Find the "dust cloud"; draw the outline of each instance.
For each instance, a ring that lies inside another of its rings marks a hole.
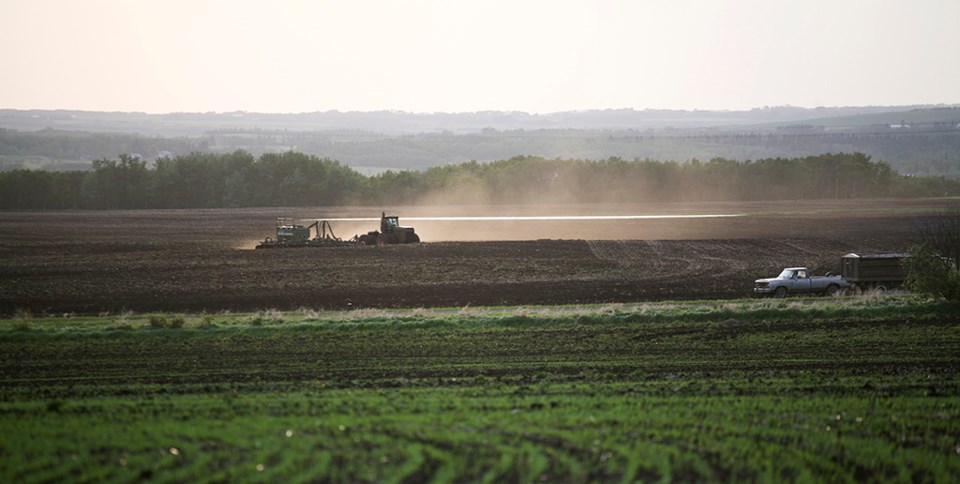
[[[827,200],[740,202],[663,203],[602,203],[519,205],[474,205],[361,207],[357,206],[282,209],[281,213],[307,226],[315,220],[329,220],[336,236],[344,240],[378,229],[380,212],[398,216],[402,226],[413,227],[423,242],[511,241],[549,239],[610,240],[669,240],[830,238],[845,233],[882,235],[888,232],[912,231],[913,213],[892,219],[883,217],[887,208],[932,210],[940,206],[955,206],[957,201],[924,199],[912,200]],[[274,236],[272,220],[278,213],[276,208],[224,212],[243,219],[242,227],[234,222],[223,224],[222,232],[238,234],[231,244],[252,247],[266,236]]]
[[[720,231],[728,235],[737,230],[728,228],[733,219],[743,218],[742,206],[729,206],[713,204],[705,206],[670,204],[632,205],[618,204],[540,204],[536,205],[475,205],[409,206],[381,209],[389,215],[398,215],[402,226],[413,227],[423,242],[458,241],[503,241],[553,239],[668,239],[693,237],[708,238]],[[349,213],[332,211],[325,217],[303,220],[308,223],[318,219],[328,220],[337,236],[344,239],[378,229],[380,210],[367,208],[364,213],[352,208]]]
[[[239,241],[230,248],[240,250],[250,250],[255,249],[257,245],[261,243],[264,239],[245,239]]]
[[[423,241],[480,241],[558,239],[594,239],[602,235],[606,238],[627,239],[642,238],[643,234],[656,235],[661,239],[669,238],[662,228],[698,219],[716,219],[740,217],[744,214],[681,214],[661,215],[529,215],[497,216],[485,215],[463,216],[412,216],[401,219],[402,225],[414,227]],[[331,224],[369,222],[371,227],[377,227],[379,218],[361,219],[349,218],[345,219],[327,219]]]

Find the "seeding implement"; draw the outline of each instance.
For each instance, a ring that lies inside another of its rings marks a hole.
[[[278,217],[276,224],[276,238],[267,237],[264,241],[257,245],[256,249],[275,248],[312,247],[326,247],[352,245],[354,241],[345,241],[335,236],[328,221],[324,220],[315,222],[307,226],[295,224],[292,218]],[[312,232],[316,235],[311,238]]]

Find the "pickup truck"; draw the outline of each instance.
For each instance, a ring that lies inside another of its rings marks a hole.
[[[838,294],[841,290],[851,287],[850,283],[841,276],[830,273],[824,276],[811,276],[809,270],[805,267],[786,268],[775,278],[759,279],[755,281],[754,293],[758,295],[773,295],[777,297],[785,297],[789,294],[810,293],[821,293],[833,296]]]

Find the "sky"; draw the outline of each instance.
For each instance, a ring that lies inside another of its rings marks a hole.
[[[335,0],[0,0],[0,108],[164,112],[252,112],[293,113],[334,110],[347,111],[468,112],[492,110],[538,113],[593,109],[674,109],[735,110],[788,105],[807,107],[960,103],[960,0],[637,0],[633,1],[497,0]]]

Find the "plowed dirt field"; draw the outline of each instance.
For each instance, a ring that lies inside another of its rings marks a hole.
[[[785,265],[808,265],[816,272],[837,271],[840,256],[850,252],[904,251],[914,242],[918,220],[936,209],[960,205],[959,200],[925,199],[753,203],[675,204],[632,206],[591,205],[547,207],[410,207],[393,209],[404,225],[414,225],[425,244],[405,246],[316,248],[258,251],[249,249],[273,231],[274,217],[321,218],[378,217],[379,208],[178,210],[158,211],[0,213],[0,313],[24,309],[36,312],[193,311],[250,310],[272,308],[412,307],[597,303],[673,299],[731,298],[749,296],[755,278],[775,274]],[[404,217],[491,216],[634,215],[737,215],[723,218],[661,218],[618,220],[568,220],[404,221]],[[344,238],[376,228],[376,222],[336,222],[333,228]]]

